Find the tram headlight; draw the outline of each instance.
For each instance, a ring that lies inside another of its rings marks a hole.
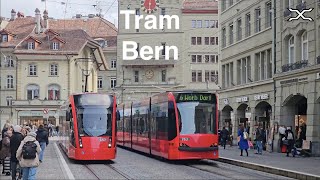
[[[79,138],[79,144],[80,148],[83,148],[82,140],[83,139]]]
[[[108,148],[111,148],[112,144],[112,138],[110,136],[109,139]]]

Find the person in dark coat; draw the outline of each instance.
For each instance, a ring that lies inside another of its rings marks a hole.
[[[291,153],[291,152],[294,148],[295,139],[294,134],[290,127],[287,127],[287,130],[285,132],[285,138],[288,142],[287,149],[287,157],[289,157],[289,153]],[[295,153],[293,153],[293,157],[295,157]]]
[[[43,125],[40,125],[36,133],[37,134],[36,138],[40,145],[41,149],[41,150],[40,154],[39,159],[41,163],[43,161],[43,157],[45,148],[49,143],[48,136],[49,136],[48,132],[44,127]]]
[[[241,152],[240,156],[243,156],[243,150],[245,150],[248,157],[248,151],[249,147],[248,142],[248,137],[246,138],[244,137],[244,133],[246,133],[243,125],[240,125],[240,127],[238,131],[239,149],[240,147]]]
[[[13,134],[10,139],[10,143],[11,159],[11,164],[12,176],[12,180],[16,180],[17,166],[19,162],[17,158],[16,157],[16,153],[21,143],[21,142],[24,138],[24,137],[21,133],[22,128],[18,125],[15,125],[13,128],[14,131]]]
[[[12,131],[8,130],[8,131],[4,133],[4,138],[2,140],[2,148],[0,152],[0,159],[2,160],[3,164],[2,174],[6,174],[6,176],[10,176],[10,159],[11,155],[10,150],[10,138],[12,135]]]
[[[257,147],[257,153],[255,154],[261,154],[262,156],[263,147],[262,142],[263,144],[264,136],[262,127],[259,128],[259,126],[256,130],[256,139],[255,139]]]
[[[224,147],[225,150],[225,148],[228,137],[229,132],[228,131],[224,126],[221,132],[220,131],[221,137],[222,146]]]

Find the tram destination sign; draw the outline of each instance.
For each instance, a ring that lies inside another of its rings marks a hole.
[[[179,94],[177,102],[212,102],[214,99],[212,95],[213,94],[199,93],[181,93],[183,94]]]

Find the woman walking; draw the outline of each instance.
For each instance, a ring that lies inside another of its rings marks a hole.
[[[0,159],[2,160],[3,166],[2,174],[6,174],[4,175],[9,176],[12,174],[10,174],[11,170],[10,165],[10,159],[11,155],[10,150],[10,138],[12,135],[12,131],[9,131],[9,130],[4,133],[4,137],[2,141],[2,148],[0,152]]]
[[[241,151],[240,157],[241,156],[243,156],[243,150],[245,150],[248,157],[248,147],[249,149],[248,140],[248,134],[245,130],[243,125],[241,124],[239,129],[238,132],[238,144]]]

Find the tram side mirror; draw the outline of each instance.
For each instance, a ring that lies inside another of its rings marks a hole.
[[[120,113],[117,109],[116,114],[116,120],[119,121],[120,119]]]

